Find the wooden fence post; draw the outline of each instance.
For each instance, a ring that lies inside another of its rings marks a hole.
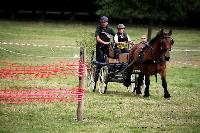
[[[79,121],[83,121],[83,108],[84,104],[83,95],[78,95],[78,100],[77,115],[77,120]],[[86,51],[84,47],[81,47],[80,50],[80,59],[79,72],[83,72],[85,71],[84,65],[85,63],[86,55]],[[82,90],[84,87],[84,75],[81,74],[83,73],[81,73],[79,77],[79,92],[82,93],[83,93],[82,91],[84,90]],[[80,99],[82,100],[79,100]]]

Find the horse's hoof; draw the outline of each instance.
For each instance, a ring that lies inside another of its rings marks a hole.
[[[164,94],[164,98],[170,98],[171,97],[170,94]]]
[[[138,95],[143,93],[139,90],[136,90],[136,94],[138,94]]]
[[[144,97],[149,97],[150,95],[149,94],[145,94]]]
[[[125,87],[129,87],[131,85],[127,84],[124,84]]]
[[[131,85],[131,81],[130,83],[126,81],[124,83],[123,81],[123,85],[126,87],[129,87]]]
[[[141,90],[135,87],[133,92],[137,92],[135,93],[139,95],[140,94],[142,94]]]

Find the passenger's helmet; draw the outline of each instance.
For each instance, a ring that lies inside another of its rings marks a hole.
[[[123,24],[118,24],[117,28],[120,29],[125,29],[125,25]]]

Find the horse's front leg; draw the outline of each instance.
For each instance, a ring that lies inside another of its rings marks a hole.
[[[149,76],[146,76],[145,74],[145,87],[146,85],[144,93],[144,97],[149,97],[150,95],[149,90],[150,80]]]
[[[164,98],[168,98],[171,97],[167,88],[166,74],[166,71],[165,71],[161,73],[160,72],[162,82],[162,86],[164,89]]]

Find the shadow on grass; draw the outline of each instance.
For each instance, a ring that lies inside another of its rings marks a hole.
[[[154,92],[153,91],[153,87],[152,90],[150,91],[152,91],[149,97],[145,97],[144,95],[144,91],[143,93],[144,90],[142,90],[142,94],[139,94],[139,95],[134,92],[128,92],[128,90],[120,90],[122,89],[116,90],[107,90],[105,94],[100,94],[97,88],[95,91],[96,92],[91,92],[87,90],[86,93],[89,93],[95,96],[100,97],[102,96],[107,97],[113,97],[111,96],[116,97],[133,98],[151,100],[159,100],[163,99],[167,100],[171,100],[173,97],[173,93],[172,95],[171,93],[172,97],[168,98],[164,98],[164,93],[160,93],[158,94]]]
[[[112,96],[127,97],[143,97],[143,95],[137,95],[133,92],[127,92],[129,91],[126,92],[122,91],[108,90],[107,90],[105,94],[101,94],[97,91],[99,90],[94,91],[96,92],[92,92],[86,91],[86,93],[92,93],[99,96],[101,95],[104,96]]]

